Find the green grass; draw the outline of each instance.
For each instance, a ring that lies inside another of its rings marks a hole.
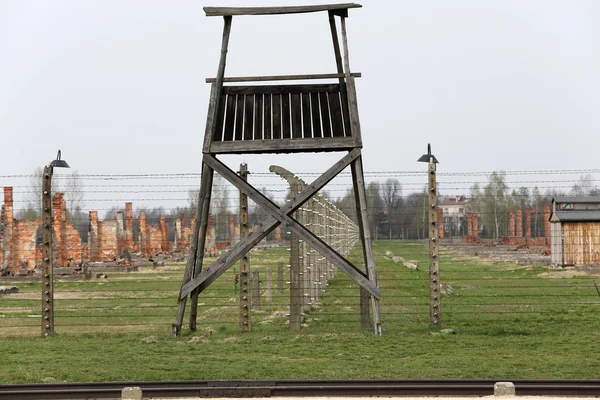
[[[239,334],[237,302],[233,301],[233,270],[229,271],[199,297],[198,334],[185,329],[180,337],[171,337],[171,323],[175,321],[177,295],[184,267],[180,264],[156,270],[146,269],[130,274],[109,274],[109,280],[68,281],[56,283],[56,337],[40,338],[39,314],[39,285],[19,283],[20,295],[0,297],[0,383],[38,383],[50,380],[74,382],[100,381],[218,379],[399,379],[405,378],[597,379],[600,363],[597,350],[600,339],[599,298],[593,285],[594,276],[577,276],[548,279],[548,268],[484,262],[448,249],[441,252],[441,282],[452,285],[455,292],[442,296],[442,328],[452,328],[455,334],[440,334],[429,327],[427,249],[420,243],[378,241],[373,244],[382,296],[381,305],[384,334],[380,337],[360,331],[357,285],[341,272],[337,272],[319,301],[309,312],[299,333],[290,332],[287,320],[289,290],[275,293],[271,303],[261,298],[261,309],[252,312],[252,332]],[[265,268],[286,260],[287,252],[284,248],[251,252],[251,268],[259,268],[263,282]],[[386,252],[422,262],[418,271],[409,270],[385,256]],[[350,257],[358,264],[361,249],[355,249]]]

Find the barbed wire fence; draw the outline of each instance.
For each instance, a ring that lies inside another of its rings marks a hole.
[[[457,331],[487,334],[528,334],[575,322],[584,329],[598,325],[600,267],[592,265],[551,269],[547,246],[502,244],[498,237],[482,238],[482,243],[464,243],[460,235],[452,235],[441,241],[440,265],[443,326]],[[184,267],[184,259],[163,255],[152,261],[145,259],[139,262],[137,270],[98,268],[87,278],[68,269],[58,269],[55,300],[57,333],[66,334],[139,332],[168,334],[176,312],[176,302]],[[372,215],[380,213],[390,219],[374,244],[378,277],[381,288],[381,310],[384,333],[405,334],[429,331],[429,291],[426,244],[419,235],[402,239],[402,218],[411,216],[416,227],[423,223],[424,188],[427,182],[426,172],[406,171],[365,172],[366,182],[377,182],[380,188],[390,187],[389,179],[398,179],[402,186],[402,204],[391,218],[386,205],[371,206]],[[110,219],[113,211],[122,209],[123,202],[133,202],[135,210],[155,210],[166,217],[171,236],[175,221],[187,207],[189,192],[197,190],[200,174],[142,174],[138,175],[82,175],[85,209],[98,211]],[[299,259],[304,284],[298,296],[302,306],[300,332],[356,332],[362,324],[359,286],[343,274],[332,274],[336,270],[305,245],[300,243]],[[269,335],[288,331],[290,323],[291,279],[286,266],[290,264],[291,235],[284,231],[281,244],[258,248],[251,253],[252,269],[258,272],[260,307],[252,310],[253,330]],[[349,186],[342,176],[326,187],[324,193],[299,210],[297,218],[305,218],[310,228],[341,254],[348,254],[360,266],[360,249],[356,247],[356,229],[350,213],[340,200],[347,195]],[[41,298],[39,275],[0,278],[6,288],[0,296],[0,335],[27,336],[39,335]],[[205,331],[238,332],[238,293],[235,270],[225,274],[202,295],[197,324]],[[531,199],[533,189],[540,189],[545,202],[557,193],[570,194],[582,175],[590,175],[586,182],[596,187],[600,170],[505,171],[507,191],[515,189],[517,199]],[[438,173],[440,198],[463,196],[468,203],[473,185],[487,186],[489,172]],[[22,217],[27,205],[26,194],[35,189],[29,182],[31,175],[1,175],[0,186],[14,187],[14,217]],[[275,202],[284,203],[291,193],[288,185],[272,174],[253,173],[254,186],[267,187]],[[72,224],[80,233],[89,231],[89,218],[83,211],[71,217]],[[222,192],[212,200],[216,202],[226,198],[233,204],[236,194],[223,183]],[[501,220],[508,233],[510,207]],[[482,209],[479,213],[482,226],[491,215]],[[298,172],[297,177],[309,181],[314,174]],[[411,195],[418,203],[410,206],[408,200]],[[546,234],[542,229],[534,230],[532,235]]]

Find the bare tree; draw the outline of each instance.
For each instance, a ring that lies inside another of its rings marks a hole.
[[[392,231],[394,226],[401,226],[402,222],[399,217],[399,207],[401,203],[402,186],[399,180],[394,178],[389,178],[380,186],[381,190],[381,198],[385,207],[385,214],[387,215],[388,227],[388,238],[392,240]]]
[[[72,173],[66,176],[64,187],[65,199],[67,210],[67,221],[72,222],[76,215],[79,214],[85,205],[83,180],[80,173],[75,169]]]
[[[574,196],[588,196],[593,195],[598,192],[598,188],[595,187],[593,183],[594,181],[591,174],[580,175],[579,181],[572,186],[571,193]]]

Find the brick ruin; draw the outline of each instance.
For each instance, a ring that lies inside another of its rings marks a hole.
[[[532,237],[532,216],[535,212],[531,209],[525,209],[525,219],[523,219],[523,210],[509,211],[508,235],[500,239],[501,244],[521,246],[537,246],[542,247],[550,245],[550,218],[551,208],[549,204],[545,204],[543,210],[544,232],[544,236],[540,237]],[[525,228],[525,232],[523,232],[523,225]]]
[[[149,223],[145,213],[141,212],[137,219],[137,240],[134,240],[134,231],[133,204],[129,202],[125,204],[125,211],[118,211],[113,219],[99,221],[98,211],[90,211],[87,244],[82,241],[80,233],[67,219],[66,204],[63,193],[56,193],[53,197],[53,257],[55,267],[74,267],[86,262],[96,262],[117,261],[126,266],[132,256],[141,257],[151,257],[157,255],[168,256],[174,253],[184,254],[189,250],[195,219],[194,214],[186,227],[185,215],[181,214],[173,222],[174,242],[170,243],[166,216],[160,216],[157,224],[153,226]],[[5,274],[21,275],[34,272],[37,264],[41,262],[41,221],[16,220],[14,216],[12,187],[4,187],[4,200],[0,215],[0,275]],[[216,232],[211,215],[209,215],[205,250],[208,255],[215,255],[239,240],[239,225],[232,214],[229,219],[229,240],[225,242],[218,242]],[[281,241],[281,234],[279,226],[275,232],[276,239]]]
[[[481,241],[479,234],[479,213],[467,213],[467,236],[463,237],[463,243],[480,243]]]
[[[41,220],[33,221],[15,220],[13,209],[13,191],[12,187],[4,187],[4,201],[0,213],[0,272],[13,270],[18,271],[31,271],[35,268],[37,259],[41,259],[41,249],[37,244],[37,231],[41,224]]]

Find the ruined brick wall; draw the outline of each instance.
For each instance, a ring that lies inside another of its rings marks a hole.
[[[122,255],[124,250],[127,249],[125,241],[124,232],[124,220],[122,211],[117,211],[115,218],[116,228],[117,251],[116,252],[118,256]]]
[[[185,225],[185,218],[183,212],[175,221],[175,249],[179,251],[187,252],[189,249],[192,232],[191,228],[187,228]],[[194,223],[192,218],[191,225],[193,226]]]
[[[467,237],[472,237],[473,235],[473,213],[468,213],[467,216]]]
[[[133,237],[133,209],[132,202],[127,202],[125,205],[125,224],[123,234],[124,238],[124,242],[123,247],[131,251],[135,251]]]
[[[147,226],[147,245],[146,254],[150,256],[157,253],[162,251],[163,242],[163,238],[161,230],[151,226]]]
[[[508,236],[512,237],[515,236],[515,215],[514,211],[510,211],[509,214],[509,229]]]
[[[81,236],[75,227],[71,223],[66,223],[63,228],[63,236],[64,240],[63,245],[63,253],[67,261],[68,262],[72,262],[78,264],[82,262],[83,260]]]
[[[63,245],[63,233],[62,226],[65,221],[66,223],[66,217],[63,213],[64,193],[59,192],[53,196],[52,200],[53,222],[52,220],[53,228],[53,250],[54,266],[66,266],[66,261]]]
[[[89,211],[89,221],[88,244],[89,260],[92,262],[101,262],[100,241],[99,235],[98,212],[96,211]]]
[[[4,201],[2,217],[3,218],[2,229],[2,245],[3,261],[1,270],[10,270],[10,266],[13,256],[13,229],[14,225],[13,210],[13,187],[4,187]]]
[[[216,231],[213,225],[213,218],[212,214],[208,214],[208,221],[205,242],[205,253],[212,254],[216,254],[217,250],[216,245]]]
[[[145,213],[141,213],[138,218],[139,228],[139,245],[140,251],[146,256],[151,256],[161,251],[162,251],[163,239],[161,230],[154,227],[148,225],[147,220]]]
[[[170,242],[168,240],[168,234],[166,221],[166,217],[162,216],[160,217],[160,221],[161,243],[161,250],[167,252],[168,252],[172,251],[172,247]]]
[[[64,193],[59,192],[54,195],[52,200],[53,204],[53,254],[55,266],[60,267],[64,267],[68,266],[70,262],[81,263],[82,259],[81,244],[81,238],[79,233],[71,223],[67,222],[67,218],[66,203],[64,199]]]
[[[2,205],[0,209],[0,270],[1,272],[4,268],[4,245],[5,247],[4,238],[4,213],[5,215],[4,205]]]
[[[478,213],[474,213],[473,216],[473,233],[472,233],[474,237],[478,238],[479,236],[478,216]]]
[[[516,211],[516,222],[515,220],[516,227],[515,236],[519,237],[523,237],[523,223],[522,212],[520,209]]]
[[[101,261],[110,260],[115,260],[117,256],[117,224],[115,219],[111,221],[103,221],[98,223],[99,250],[100,256]]]
[[[16,220],[14,222],[13,241],[14,245],[13,246],[14,251],[12,260],[10,270],[16,271],[21,268],[24,268],[28,270],[33,270],[36,265],[36,242],[37,232],[41,225],[41,220],[32,221]],[[41,253],[40,257],[39,261],[41,261]]]
[[[544,236],[548,238],[550,238],[551,226],[550,220],[551,210],[551,206],[550,204],[546,204],[545,206],[544,204]]]
[[[280,242],[281,240],[281,228],[279,224],[275,229],[275,240],[276,242]]]
[[[525,229],[526,227],[525,233],[525,237],[531,237],[531,220],[532,210],[530,209],[526,209],[525,212]]]

